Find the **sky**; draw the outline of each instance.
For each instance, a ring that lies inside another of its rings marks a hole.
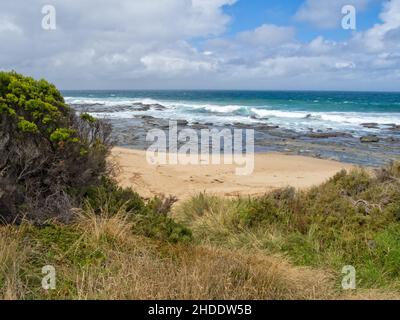
[[[62,89],[233,89],[258,90],[335,90],[358,91],[400,91],[400,0],[155,0],[29,0],[1,0],[0,11],[0,70],[14,70],[34,77],[47,79]],[[341,12],[345,5],[354,7],[356,20],[355,29],[344,29],[341,21],[347,17]],[[42,8],[50,4],[55,10],[54,16]],[[49,30],[48,26],[56,27]]]

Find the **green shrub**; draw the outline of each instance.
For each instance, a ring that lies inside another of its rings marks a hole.
[[[94,123],[96,123],[96,119],[92,116],[87,113],[82,113],[80,116],[81,119],[93,124]]]
[[[111,130],[109,125],[88,116],[77,117],[74,111],[66,105],[62,96],[55,86],[44,80],[37,80],[12,72],[0,72],[0,217],[3,222],[19,222],[24,217],[40,223],[54,217],[67,222],[71,217],[70,208],[79,205],[88,187],[95,186],[108,172],[106,161],[110,146],[109,138]]]
[[[69,141],[74,142],[78,142],[77,140],[73,140],[72,141],[71,136],[75,134],[76,131],[71,129],[61,128],[57,128],[50,136],[50,141],[55,142],[64,142]]]
[[[269,196],[265,196],[260,198],[252,200],[244,201],[238,208],[240,224],[242,226],[251,228],[252,227],[258,226],[261,224],[267,223],[272,221],[276,221],[280,219],[279,212],[277,207],[273,200]]]
[[[137,234],[142,235],[153,238],[158,240],[165,241],[173,243],[182,242],[190,242],[192,239],[192,233],[189,228],[186,227],[181,224],[176,222],[171,218],[167,216],[154,213],[149,211],[132,217],[134,224],[133,232]]]
[[[98,215],[106,213],[109,217],[122,212],[128,215],[130,221],[134,222],[134,227],[132,231],[136,234],[142,235],[160,240],[176,243],[177,242],[186,242],[190,241],[192,236],[190,230],[172,219],[168,215],[175,200],[174,198],[154,198],[146,202],[135,192],[130,188],[122,188],[118,186],[116,182],[109,178],[104,178],[99,186],[89,188],[85,196],[86,201],[86,205],[93,209]]]
[[[85,196],[86,204],[95,210],[96,213],[100,213],[101,211],[110,213],[111,215],[123,210],[129,214],[133,214],[143,212],[145,209],[145,203],[139,195],[130,188],[123,188],[117,185],[117,183],[110,178],[104,177],[102,180],[100,185],[91,187],[86,191]]]
[[[32,122],[28,121],[24,119],[22,119],[18,121],[18,129],[25,133],[36,133],[38,132],[38,128],[36,124]]]

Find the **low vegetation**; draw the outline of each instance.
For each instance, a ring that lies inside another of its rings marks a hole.
[[[275,191],[258,198],[223,199],[202,194],[171,209],[172,199],[156,199],[145,202],[130,189],[121,189],[107,180],[90,191],[83,207],[74,210],[72,222],[68,224],[52,221],[40,227],[24,220],[20,225],[5,225],[0,228],[0,297],[8,299],[323,299],[400,299],[400,279],[398,266],[400,262],[400,223],[398,215],[400,196],[399,165],[373,173],[360,170],[339,173],[323,185],[307,191],[296,191],[290,188]],[[341,288],[342,268],[346,265],[353,265],[357,272],[357,291],[345,291]],[[54,266],[57,273],[56,290],[44,290],[41,285],[42,277],[41,268],[46,265]]]
[[[37,80],[12,72],[0,72],[0,216],[6,222],[18,222],[25,217],[40,224],[49,218],[55,218],[67,222],[70,218],[70,208],[79,205],[88,187],[98,184],[101,178],[108,175],[106,159],[111,145],[109,139],[111,128],[106,122],[96,120],[87,114],[77,116],[74,111],[66,105],[59,91],[45,80]]]
[[[282,254],[297,266],[309,266],[328,270],[336,277],[338,290],[341,284],[342,268],[347,265],[353,265],[357,272],[357,284],[359,288],[386,289],[400,292],[400,165],[398,163],[372,173],[360,168],[349,172],[341,171],[324,184],[306,191],[297,191],[291,188],[281,189],[258,198],[222,199],[201,194],[180,207],[176,215],[179,221],[190,227],[198,244],[210,244],[228,249],[238,248],[247,250],[260,250],[268,254]]]
[[[306,191],[299,191],[289,188],[277,190],[262,197],[226,199],[201,194],[179,205],[174,205],[176,198],[157,198],[145,200],[132,190],[119,187],[113,179],[107,158],[110,147],[109,125],[86,114],[77,115],[65,103],[55,87],[43,80],[37,81],[14,73],[0,72],[0,218],[0,298],[5,299],[327,299],[350,298],[400,298],[400,163],[375,172],[360,170],[339,173],[324,184]],[[341,289],[342,268],[345,264],[355,266],[357,273],[357,290],[350,292]],[[42,268],[49,265],[56,269],[56,288],[47,290],[42,288]]]

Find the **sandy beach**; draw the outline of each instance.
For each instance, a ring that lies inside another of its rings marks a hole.
[[[251,195],[260,195],[277,188],[291,186],[298,188],[307,188],[322,183],[342,169],[351,169],[352,165],[329,160],[324,160],[308,157],[288,155],[276,153],[255,153],[255,172],[248,176],[239,176],[235,174],[236,165],[152,165],[147,162],[145,151],[117,147],[112,150],[111,159],[117,163],[117,179],[121,186],[132,188],[145,198],[157,195],[174,195],[180,200],[186,199],[192,195],[204,192],[211,194],[226,196]]]

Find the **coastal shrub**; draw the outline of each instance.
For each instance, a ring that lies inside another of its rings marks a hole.
[[[269,196],[265,196],[254,200],[246,201],[240,205],[238,209],[239,213],[240,225],[247,227],[254,227],[271,221],[275,221],[280,219],[278,209],[276,205],[273,201]]]
[[[153,212],[146,212],[146,213],[137,215],[133,217],[132,221],[134,222],[133,232],[136,234],[141,235],[162,241],[173,243],[189,243],[192,239],[192,234],[191,230],[187,227],[175,221],[169,216],[157,214]]]
[[[135,192],[130,188],[123,188],[117,185],[115,181],[110,178],[103,178],[100,185],[89,188],[85,196],[86,201],[84,206],[84,210],[90,210],[100,216],[104,216],[104,212],[109,218],[115,215],[123,213],[133,225],[132,232],[135,234],[142,235],[160,240],[176,243],[177,242],[187,242],[191,240],[191,231],[186,227],[181,224],[176,222],[169,216],[172,204],[177,200],[173,197],[167,198],[162,198],[156,197],[147,201],[145,201]]]
[[[342,277],[341,270],[344,265],[353,265],[357,270],[358,286],[366,288],[388,287],[400,289],[400,275],[398,271],[400,243],[399,233],[400,227],[400,198],[399,163],[394,163],[375,172],[359,169],[340,172],[323,184],[304,191],[289,188],[279,189],[260,197],[214,200],[203,196],[202,203],[208,204],[202,206],[206,211],[196,215],[191,209],[199,202],[198,197],[183,204],[177,209],[176,217],[191,229],[197,242],[208,244],[213,243],[220,246],[247,248],[255,247],[273,253],[286,254],[295,264],[318,267],[331,268],[338,278]]]
[[[122,209],[128,214],[133,214],[142,212],[145,207],[145,202],[139,195],[130,188],[122,188],[114,181],[108,177],[103,177],[99,185],[90,187],[85,194],[86,206],[90,206],[94,211],[95,213],[106,212],[114,215]]]
[[[66,105],[62,96],[55,86],[44,80],[37,80],[12,72],[0,72],[0,216],[3,222],[19,222],[24,217],[38,223],[42,223],[50,218],[56,218],[62,221],[68,221],[71,217],[71,208],[79,205],[88,188],[97,185],[108,172],[106,161],[110,146],[109,138],[111,129],[108,124],[85,115],[78,117],[72,109]]]

